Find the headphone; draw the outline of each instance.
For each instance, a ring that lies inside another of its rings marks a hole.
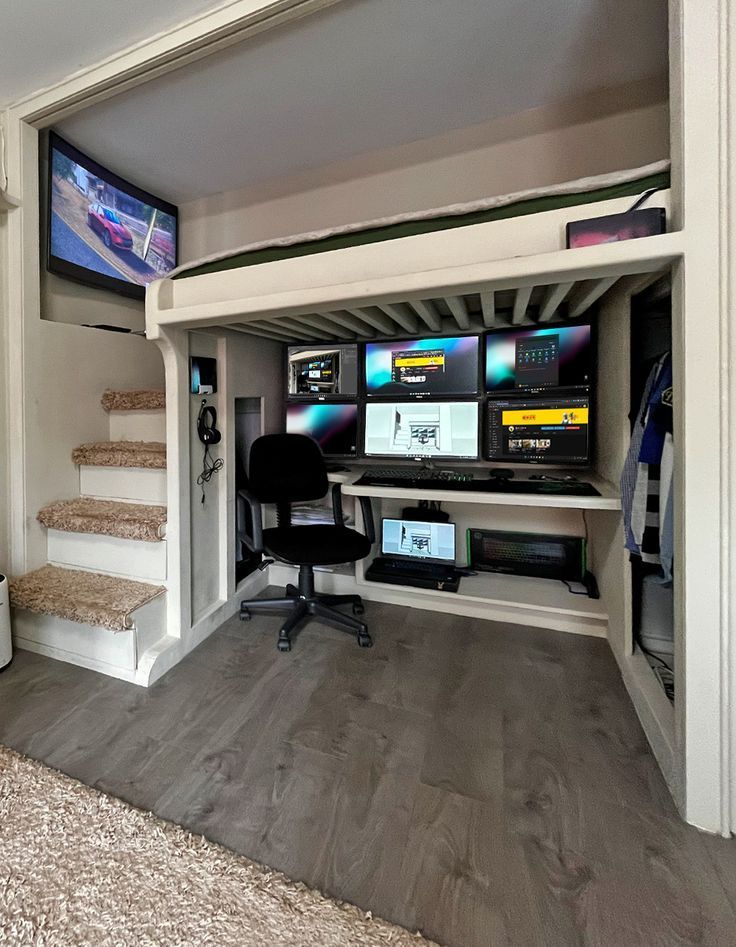
[[[221,433],[217,429],[217,413],[215,408],[207,405],[206,399],[203,398],[197,420],[197,431],[200,441],[207,447],[217,444],[221,441]]]

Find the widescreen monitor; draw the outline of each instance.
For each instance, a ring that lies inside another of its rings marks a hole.
[[[429,396],[438,397],[476,395],[479,387],[479,336],[473,335],[453,338],[427,338],[404,341],[368,342],[365,347],[365,384],[367,397],[383,396],[396,398]]]
[[[519,463],[540,463],[560,465],[587,465],[590,461],[590,402],[587,395],[575,398],[553,398],[488,400],[486,458],[494,462]]]
[[[485,389],[490,394],[519,393],[557,389],[590,389],[594,356],[591,326],[588,322],[569,325],[540,328],[513,328],[490,332],[486,336]]]
[[[310,345],[287,346],[287,393],[289,398],[320,400],[332,398],[355,398],[358,392],[358,348],[356,344],[316,344]]]
[[[358,408],[357,404],[316,403],[314,404],[288,404],[286,411],[286,433],[304,434],[314,439],[319,445],[326,457],[353,457],[357,456],[358,436]]]
[[[178,212],[176,207],[129,183],[84,154],[55,134],[49,133],[48,217],[48,243],[47,268],[56,274],[131,296],[143,298],[148,284],[167,275],[177,264],[177,242]]]
[[[432,561],[454,565],[456,544],[455,525],[451,523],[385,518],[382,524],[382,554],[403,559]]]
[[[402,402],[383,402],[376,401],[365,404],[364,452],[366,456],[415,459],[424,458],[478,459],[478,431],[479,405],[476,401],[450,402],[406,401]]]

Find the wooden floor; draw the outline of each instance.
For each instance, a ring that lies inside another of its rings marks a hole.
[[[289,875],[455,947],[598,945],[606,947],[736,944],[736,842],[707,837],[679,821],[604,641],[369,603],[366,614],[377,645],[366,651],[339,631],[312,623],[301,633],[290,655],[276,652],[277,619],[260,617],[244,625],[234,618],[149,691],[21,651],[0,679],[0,741],[84,781],[190,828]]]

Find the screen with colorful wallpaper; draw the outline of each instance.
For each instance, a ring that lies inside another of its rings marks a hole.
[[[367,343],[365,347],[365,379],[367,396],[453,396],[478,394],[479,376],[479,336],[448,338],[425,338],[406,341],[391,341]]]
[[[325,456],[342,457],[349,457],[357,455],[358,435],[358,406],[354,404],[321,403],[317,404],[291,404],[287,405],[286,432],[306,435],[316,440]]]
[[[558,388],[589,388],[592,383],[593,345],[590,323],[527,329],[515,328],[488,333],[486,339],[485,385],[487,393],[525,392]]]

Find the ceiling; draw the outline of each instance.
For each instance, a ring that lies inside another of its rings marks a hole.
[[[667,65],[667,0],[444,0],[344,0],[331,8],[264,34],[74,115],[56,128],[73,143],[126,178],[176,203],[303,171],[360,154],[424,139],[452,130],[663,73]],[[180,1],[165,7],[189,12],[206,4]],[[138,0],[113,8],[128,21]]]
[[[18,0],[0,4],[2,28],[0,32],[0,109],[115,53],[206,11],[222,5],[222,0],[170,0],[157,4],[147,0],[130,0],[102,3],[98,0]]]

